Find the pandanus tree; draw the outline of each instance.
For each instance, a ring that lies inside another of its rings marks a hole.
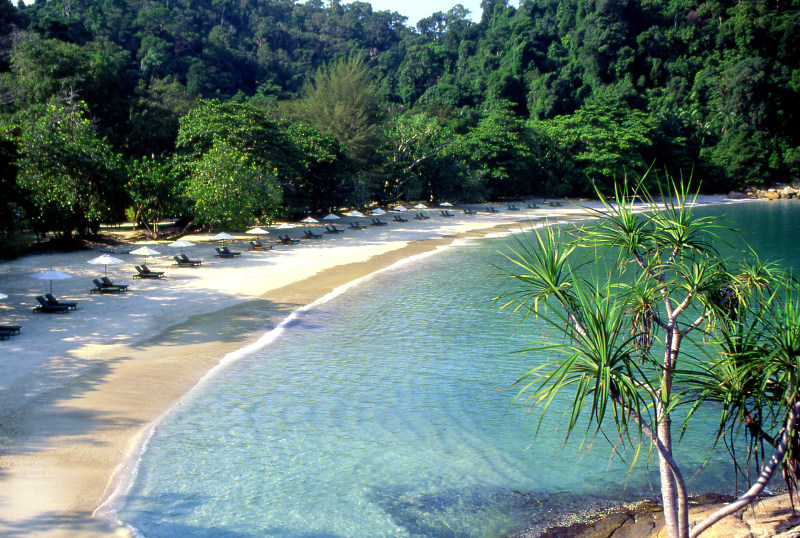
[[[658,200],[645,191],[620,187],[611,199],[601,196],[603,208],[589,211],[598,219],[568,232],[547,228],[520,237],[507,255],[513,266],[509,273],[520,284],[496,299],[503,306],[547,324],[551,338],[535,348],[554,359],[522,375],[517,399],[526,401],[532,409],[544,414],[559,393],[571,392],[567,436],[584,419],[599,430],[612,421],[621,439],[642,447],[648,444],[658,457],[665,522],[670,537],[695,536],[726,515],[752,502],[781,465],[787,470],[796,470],[797,440],[795,425],[800,407],[797,378],[800,373],[800,317],[792,292],[795,283],[776,266],[743,259],[741,252],[723,256],[717,248],[724,227],[713,218],[694,214],[692,190],[674,181]],[[673,454],[673,416],[682,405],[683,428],[689,427],[695,410],[705,402],[714,402],[721,411],[717,440],[728,432],[742,429],[754,439],[753,447],[766,442],[772,446],[770,458],[760,457],[761,466],[751,488],[735,502],[690,529],[685,475]],[[636,196],[647,201],[647,211],[637,213],[632,206]]]

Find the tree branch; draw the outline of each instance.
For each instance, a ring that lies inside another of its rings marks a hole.
[[[722,508],[696,524],[691,530],[689,538],[695,538],[712,525],[727,516],[752,503],[762,491],[774,474],[781,462],[795,428],[797,417],[800,412],[800,400],[791,407],[787,423],[782,433],[781,440],[767,464],[760,473],[757,481],[745,494],[735,501]]]
[[[701,323],[711,315],[712,311],[708,310],[700,316],[690,325],[685,328],[680,330],[681,334],[685,336],[687,334],[698,327]]]

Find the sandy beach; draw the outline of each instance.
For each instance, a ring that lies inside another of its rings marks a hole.
[[[100,254],[99,250],[33,255],[0,264],[0,291],[9,297],[0,302],[0,325],[22,325],[22,333],[0,343],[3,365],[0,380],[0,534],[4,536],[126,536],[125,530],[96,511],[116,489],[126,463],[136,452],[147,430],[228,353],[241,348],[275,326],[284,316],[347,283],[409,257],[446,245],[458,238],[478,237],[528,226],[529,219],[545,217],[553,221],[585,214],[575,206],[466,215],[454,209],[456,217],[446,218],[430,209],[431,220],[415,221],[412,212],[404,224],[383,218],[389,225],[361,230],[346,229],[348,218],[336,223],[347,232],[261,252],[246,251],[252,236],[238,234],[227,246],[243,255],[229,260],[212,257],[219,242],[211,242],[205,234],[185,237],[197,245],[186,249],[188,256],[204,260],[197,268],[171,268],[172,256],[179,251],[162,243],[147,243],[163,255],[147,261],[151,269],[167,272],[163,280],[132,279],[135,269],[145,258],[123,253],[140,245],[128,244],[109,248],[126,263],[106,267],[111,280],[131,285],[129,292],[118,294],[89,294],[93,279],[103,275],[104,267],[85,263]],[[65,314],[34,314],[35,296],[48,292],[50,281],[33,279],[30,275],[50,267],[71,274],[71,279],[53,281],[53,292],[59,299],[78,302],[78,309]],[[287,233],[299,238],[304,227]],[[708,198],[713,204],[725,198]],[[309,228],[321,234],[322,226]]]
[[[133,280],[134,269],[144,258],[122,253],[139,245],[123,245],[112,248],[125,264],[106,267],[111,280],[130,284],[130,291],[120,294],[91,294],[92,279],[103,275],[103,267],[86,263],[101,252],[89,251],[33,255],[0,264],[0,291],[10,296],[0,303],[0,323],[22,325],[22,333],[0,343],[4,366],[0,379],[0,482],[0,534],[7,536],[58,536],[126,534],[124,530],[93,513],[117,487],[118,471],[136,449],[143,433],[228,353],[259,337],[292,311],[353,280],[414,255],[451,243],[456,238],[482,235],[517,228],[532,217],[562,218],[580,211],[574,208],[550,208],[529,213],[520,211],[445,218],[430,210],[431,220],[400,222],[384,219],[389,225],[331,235],[289,246],[277,245],[269,252],[247,252],[248,236],[240,234],[228,246],[244,254],[231,260],[212,257],[219,242],[208,242],[208,235],[186,236],[197,245],[186,249],[188,256],[205,260],[198,268],[173,268],[171,256],[179,252],[163,244],[148,244],[163,254],[147,262],[151,269],[166,271],[164,280]],[[67,314],[34,314],[35,296],[49,291],[50,281],[33,279],[30,275],[50,267],[71,274],[71,279],[53,281],[53,292],[59,299],[79,302],[78,309]],[[348,218],[336,223],[346,229]],[[288,230],[296,238],[301,232]]]

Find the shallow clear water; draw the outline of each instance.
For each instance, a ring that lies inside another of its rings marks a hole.
[[[612,440],[585,437],[581,430],[565,445],[561,413],[550,413],[534,439],[539,418],[512,404],[515,380],[543,357],[515,353],[540,336],[537,326],[499,313],[491,300],[507,284],[496,268],[509,241],[507,237],[458,246],[377,275],[335,299],[303,313],[273,345],[230,366],[182,402],[154,434],[118,516],[145,536],[495,536],[544,521],[576,499],[637,498],[654,495],[658,488],[657,463],[647,466],[645,459],[628,475],[628,460],[609,459]],[[777,202],[701,209],[727,215],[766,258],[787,258],[799,268],[794,242],[800,216],[800,205]],[[715,417],[701,419],[681,443],[676,456],[689,475],[705,461],[707,466],[691,480],[692,491],[730,491],[730,467],[723,449],[712,451],[707,438]],[[594,441],[588,452],[580,447]]]

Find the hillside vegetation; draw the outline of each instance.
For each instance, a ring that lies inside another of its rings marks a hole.
[[[366,2],[243,0],[39,0],[27,6],[0,0],[0,183],[5,196],[0,203],[0,227],[7,237],[22,229],[67,235],[90,233],[99,222],[133,218],[146,223],[164,216],[185,217],[201,224],[228,223],[244,226],[258,218],[287,217],[340,206],[401,199],[466,200],[533,195],[563,196],[591,193],[593,182],[606,191],[624,175],[639,175],[652,165],[654,182],[665,174],[700,177],[706,190],[725,191],[746,185],[789,180],[800,173],[800,0],[715,0],[697,3],[684,0],[523,0],[517,9],[504,0],[485,0],[477,23],[461,5],[431,15],[413,28],[396,12],[374,11]]]

